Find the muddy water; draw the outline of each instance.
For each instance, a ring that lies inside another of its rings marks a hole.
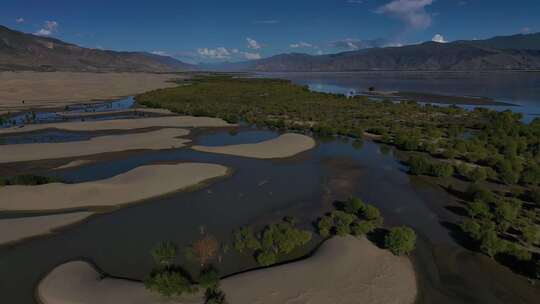
[[[379,145],[367,140],[361,148],[344,140],[320,141],[315,149],[287,160],[258,160],[198,152],[187,149],[179,149],[131,154],[121,159],[109,160],[58,172],[68,181],[79,182],[106,178],[142,165],[160,162],[198,161],[223,164],[235,169],[233,176],[196,191],[178,193],[155,199],[113,212],[96,216],[86,223],[69,228],[58,234],[38,238],[9,247],[0,248],[0,296],[8,303],[34,303],[33,290],[40,278],[57,265],[69,260],[80,258],[90,259],[111,275],[141,280],[152,268],[149,251],[158,241],[171,240],[183,248],[199,238],[201,229],[209,232],[223,243],[230,242],[231,231],[243,225],[260,225],[287,215],[299,217],[301,227],[310,228],[312,220],[332,207],[332,202],[354,194],[382,209],[387,225],[411,225],[419,235],[418,249],[413,257],[420,285],[419,303],[534,303],[540,296],[540,289],[529,285],[526,280],[481,255],[467,251],[456,243],[448,229],[441,223],[456,220],[456,215],[447,210],[444,206],[455,204],[450,196],[436,187],[406,174],[406,169],[389,153],[383,153]],[[195,139],[197,143],[213,145],[254,142],[275,137],[278,133],[249,129],[236,134],[225,131],[202,135]],[[223,261],[216,264],[224,275],[256,267],[250,257],[234,254],[232,250],[223,255]],[[198,271],[198,266],[181,255],[177,261],[194,274]],[[286,258],[295,258],[315,247],[319,240],[315,240],[308,246]]]

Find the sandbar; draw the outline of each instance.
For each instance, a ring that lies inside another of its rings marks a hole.
[[[101,136],[82,141],[51,143],[37,143],[4,145],[0,145],[0,163],[5,163],[65,158],[92,155],[111,152],[116,152],[132,150],[150,150],[169,149],[182,147],[191,140],[176,137],[188,135],[189,130],[179,129],[162,129],[156,131],[121,135],[117,135]]]
[[[226,294],[228,303],[241,304],[292,304],[307,303],[311,304],[346,303],[381,304],[410,304],[415,302],[417,291],[416,278],[412,264],[407,257],[396,257],[386,250],[379,249],[365,238],[358,239],[350,236],[342,238],[336,237],[324,243],[315,255],[304,260],[279,266],[245,273],[222,280],[221,287]],[[37,295],[42,304],[66,304],[70,303],[91,304],[114,304],[118,303],[141,304],[163,303],[163,299],[145,290],[141,283],[111,278],[104,278],[87,262],[75,261],[59,266],[41,281],[37,290]],[[179,304],[204,303],[201,295],[193,295],[185,298],[173,299],[168,302]]]
[[[221,146],[194,146],[191,148],[197,151],[222,154],[261,159],[282,158],[291,157],[302,152],[312,149],[316,144],[314,139],[305,135],[293,133],[287,133],[276,138],[258,143]]]
[[[133,95],[161,88],[173,87],[177,85],[169,80],[176,79],[184,79],[188,76],[175,74],[125,73],[88,73],[66,72],[38,72],[25,71],[21,72],[0,72],[0,110],[18,110],[30,108],[55,107],[61,107],[82,102],[87,103],[117,99],[121,97]]]
[[[152,114],[171,115],[175,113],[167,109],[157,108],[132,108],[134,109],[115,110],[111,111],[93,112],[90,111],[86,112],[62,112],[56,113],[63,117],[86,117],[101,116],[114,114],[127,113],[125,114],[132,113],[148,113]],[[0,111],[0,115],[2,114]]]
[[[84,220],[90,216],[93,212],[76,212],[74,213],[47,215],[17,218],[0,219],[0,240],[0,245],[19,241],[24,239],[41,235],[48,234],[62,227],[68,226]]]
[[[117,130],[124,130],[141,129],[155,127],[224,127],[232,126],[219,118],[184,116],[168,116],[166,117],[156,117],[148,118],[126,119],[109,120],[87,121],[67,122],[40,124],[36,124],[0,129],[0,135],[25,132],[30,132],[51,129],[55,129],[69,131],[94,131]]]
[[[195,163],[182,163],[178,164],[166,164],[142,166],[107,179],[75,184],[53,183],[35,186],[7,186],[0,188],[0,211],[37,211],[69,209],[87,207],[111,207],[136,202],[196,186],[208,180],[227,175],[230,171],[227,167],[215,164]]]

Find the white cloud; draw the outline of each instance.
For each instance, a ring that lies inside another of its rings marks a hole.
[[[229,50],[224,47],[219,47],[214,49],[204,48],[199,48],[197,51],[198,55],[210,59],[228,59],[232,56],[231,55],[233,52]]]
[[[20,17],[15,20],[17,24],[18,23],[24,23],[25,21],[25,19],[21,17]]]
[[[315,53],[318,55],[322,55],[325,53],[321,50],[319,50]]]
[[[49,36],[58,31],[59,23],[55,21],[45,21],[43,27],[34,33],[35,35],[42,36]]]
[[[261,49],[262,47],[257,41],[248,37],[249,38],[246,38],[248,48],[252,49],[257,50]]]
[[[261,59],[261,57],[260,53],[256,53],[244,52],[243,54],[246,59],[250,60],[254,60]]]
[[[523,27],[520,31],[521,33],[526,34],[533,32],[531,31],[533,30],[529,27]]]
[[[289,45],[290,48],[318,48],[312,44],[305,42],[301,42],[303,41],[296,43],[294,43]]]
[[[437,34],[433,36],[432,40],[433,42],[442,43],[446,43],[449,42],[445,40],[444,36],[441,35],[441,34]]]
[[[150,52],[155,55],[164,56],[170,56],[168,52],[159,50],[154,51]]]
[[[335,41],[331,43],[331,46],[338,49],[347,50],[356,50],[370,48],[386,47],[393,46],[398,46],[402,45],[397,42],[382,38],[372,39],[368,40],[364,40],[352,38],[347,38],[341,40]]]
[[[433,3],[435,0],[394,0],[380,7],[376,11],[376,13],[389,15],[402,21],[412,28],[419,29],[424,29],[430,26],[432,21],[432,18],[430,14],[426,12],[425,8]]]

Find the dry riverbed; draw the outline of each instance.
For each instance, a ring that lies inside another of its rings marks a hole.
[[[188,76],[181,75],[138,73],[88,73],[66,72],[0,72],[0,111],[15,111],[32,108],[61,107],[72,104],[117,99],[121,97],[138,94],[152,90],[177,86],[170,80],[179,79],[184,79]]]

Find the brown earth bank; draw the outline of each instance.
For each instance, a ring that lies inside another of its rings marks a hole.
[[[334,303],[339,304],[357,303],[370,304],[382,303],[389,304],[409,304],[415,301],[417,290],[415,274],[410,260],[406,257],[396,257],[386,250],[380,249],[366,239],[350,237],[335,237],[325,242],[313,256],[297,262],[244,273],[222,280],[221,287],[226,294],[229,303],[242,304],[299,304],[303,303],[318,304]],[[202,293],[171,299],[165,299],[144,289],[142,283],[107,277],[103,278],[91,265],[85,262],[77,261],[61,265],[55,269],[40,282],[36,293],[39,301],[44,304],[66,304],[70,303],[89,304],[113,304],[121,303],[132,304],[173,303],[179,304],[204,303]]]
[[[121,73],[90,73],[68,72],[26,72],[0,72],[0,111],[18,111],[23,109],[51,107],[59,107],[79,103],[87,103],[93,100],[98,101],[117,99],[121,97],[137,94],[157,89],[177,86],[171,80],[188,78],[180,74]]]

